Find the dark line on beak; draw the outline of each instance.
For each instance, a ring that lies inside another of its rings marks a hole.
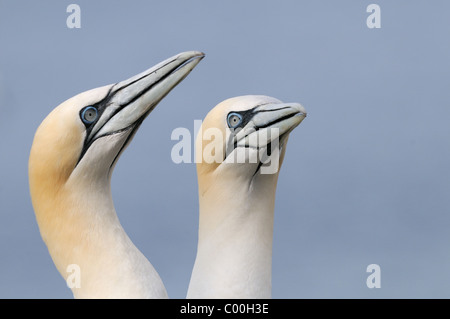
[[[152,72],[148,73],[137,79],[133,81],[128,84],[117,89],[111,96],[112,97],[117,93],[133,84],[137,83],[138,82],[152,74],[158,71],[169,64],[174,62],[177,60],[172,60],[165,64],[160,67]],[[121,83],[119,82],[114,85],[113,84],[113,89],[117,84]]]
[[[282,117],[279,118],[273,121],[261,126],[257,126],[256,129],[256,131],[262,128],[266,128],[277,123],[281,122],[294,116],[300,112],[294,112],[296,113],[291,113]]]
[[[256,112],[256,110],[252,113],[256,114],[262,112],[270,112],[277,111],[289,108],[291,107],[287,106],[286,107],[278,108],[278,109],[262,110],[257,110]],[[265,103],[268,104],[270,103]],[[266,104],[261,104],[264,105]]]
[[[135,96],[129,101],[125,104],[121,105],[111,115],[109,119],[102,126],[97,129],[97,133],[116,115],[122,110],[142,96],[150,90],[156,85],[163,81],[168,77],[173,74],[179,68],[183,66],[198,57],[194,57],[184,62],[180,65],[175,67],[168,72],[157,81],[153,83],[146,88],[142,90]],[[124,129],[99,136],[89,139],[89,135],[87,131],[87,133],[84,145],[81,153],[77,163],[75,169],[79,163],[82,159],[89,148],[97,139],[102,137],[126,130],[131,126],[136,125],[139,121],[140,123],[136,126],[139,127],[145,117],[152,111],[159,101],[152,106],[151,106],[147,112],[139,119],[134,123]],[[106,103],[113,98],[115,94],[116,94],[127,87],[141,80],[173,62],[177,60],[172,60],[154,71],[147,74],[124,86],[120,88],[115,91],[112,90],[118,83],[112,86],[108,94],[101,102]]]
[[[149,91],[155,86],[166,79],[173,74],[179,69],[185,65],[200,57],[194,57],[185,61],[179,65],[173,68],[159,79],[155,82],[151,83],[149,86],[142,90],[130,100],[123,104],[118,107],[111,116],[110,118],[112,118],[122,110],[129,105],[137,100],[144,95]],[[176,61],[174,60],[167,63],[156,70],[144,76],[130,84],[126,86],[127,87],[132,84],[156,72],[162,68]],[[145,114],[149,114],[161,100],[164,96],[160,100],[155,103],[149,109]],[[125,87],[124,87],[113,93],[115,94],[119,91]],[[98,131],[102,130],[100,127]],[[107,121],[104,125],[106,125]]]
[[[253,133],[261,129],[266,128],[277,123],[281,122],[294,116],[300,112],[294,112],[296,113],[291,113],[266,124],[261,126],[255,126],[254,129],[256,129],[250,133]],[[233,143],[233,148],[228,153],[227,149],[223,160],[224,162],[230,153],[231,154],[235,148],[236,149],[238,146],[238,142],[236,139]],[[284,109],[290,107],[285,107],[277,109],[271,110],[258,111],[254,112],[254,115],[258,113],[258,112],[273,111]],[[236,134],[234,134],[229,137],[234,139],[235,135]],[[244,139],[250,134],[246,134],[243,138]],[[245,144],[244,147],[248,147]]]
[[[134,126],[132,129],[132,130],[124,143],[119,151],[116,155],[109,168],[109,172],[111,173],[111,171],[118,159],[122,153],[131,141],[135,135],[140,126],[144,120],[145,118],[145,116],[144,116],[132,125]]]

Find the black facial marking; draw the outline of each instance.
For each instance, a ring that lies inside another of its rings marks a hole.
[[[113,95],[112,93],[113,85],[109,90],[105,97],[100,101],[90,105],[88,105],[80,110],[79,115],[81,120],[85,126],[86,128],[86,137],[89,136],[89,135],[92,130],[92,129],[98,121],[98,120],[102,115],[107,106],[108,102],[112,97]],[[82,114],[85,109],[90,106],[94,107],[97,109],[98,115],[96,120],[91,123],[85,123],[82,119]]]
[[[237,113],[243,117],[240,124],[234,128],[230,128],[231,133],[227,142],[226,150],[223,161],[225,161],[228,155],[232,153],[234,149],[238,147],[237,143],[236,136],[251,120],[255,115],[261,112],[272,112],[291,108],[288,106],[275,109],[263,110],[258,110],[259,107],[268,103],[260,104],[249,110],[243,111],[232,111],[228,113],[227,118],[232,113]],[[247,133],[246,136],[260,129],[266,128],[270,126],[283,121],[294,116],[298,112],[293,112],[263,125],[251,127]],[[258,157],[259,161],[255,171],[252,176],[252,180],[257,174],[260,170],[263,165],[265,160],[269,158],[272,154],[272,142],[270,142],[264,146],[267,150],[265,159]],[[279,141],[283,140],[284,138],[289,132],[286,132],[279,136]],[[282,143],[274,146],[281,149]],[[246,148],[254,147],[247,145],[240,146]],[[259,151],[263,148],[257,147],[256,149]]]
[[[157,69],[138,78],[119,88],[116,88],[119,83],[112,85],[105,97],[103,99],[96,103],[89,105],[97,108],[98,114],[96,121],[89,124],[87,124],[82,121],[86,128],[86,135],[81,153],[76,166],[77,166],[84,156],[89,148],[95,140],[101,137],[117,133],[119,132],[111,132],[108,134],[96,137],[91,135],[91,133],[96,124],[106,109],[108,107],[112,104],[111,100],[118,92],[156,72],[162,68],[176,61],[169,61],[169,62],[161,66]],[[187,61],[180,66],[174,66],[173,69],[168,72],[157,81],[151,84],[127,101],[117,107],[110,117],[111,119],[124,108],[135,101],[140,97],[146,93],[153,87],[164,80],[180,67],[189,61]],[[128,127],[119,131],[123,131],[135,126],[139,127],[143,120],[153,109],[157,105],[155,104],[136,123],[133,123]],[[102,128],[109,121],[106,121],[102,126],[97,129],[98,133]],[[80,111],[80,119],[82,113],[85,108]],[[128,144],[131,138],[125,142]],[[119,153],[123,151],[124,146]],[[134,137],[134,133],[130,135]],[[119,157],[117,156],[114,161]]]
[[[97,109],[98,115],[96,120],[91,123],[88,124],[83,121],[82,122],[85,126],[86,129],[86,133],[84,142],[82,150],[80,156],[78,160],[77,165],[81,160],[90,146],[92,144],[93,140],[91,140],[90,135],[92,130],[95,126],[98,121],[101,117],[108,105],[110,105],[109,102],[114,94],[112,94],[112,90],[114,86],[112,86],[109,90],[105,97],[100,101],[89,106],[95,107]],[[79,113],[80,119],[85,108],[82,108]]]
[[[264,105],[271,104],[269,103],[263,103],[256,106],[251,109],[244,111],[232,111],[227,114],[227,119],[230,114],[236,113],[242,116],[241,123],[237,126],[233,128],[229,128],[231,132],[227,144],[226,151],[224,155],[224,161],[230,153],[237,147],[237,141],[235,137],[251,120],[256,114],[264,112],[272,112],[290,108],[289,106],[278,108],[277,109],[261,110],[257,109]],[[247,135],[256,131],[260,129],[265,128],[289,118],[297,113],[291,113],[293,114],[288,114],[271,122],[264,124],[266,125],[252,127],[249,131]]]

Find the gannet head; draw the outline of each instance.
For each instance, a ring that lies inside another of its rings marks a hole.
[[[95,208],[96,198],[110,191],[110,178],[114,167],[120,155],[132,139],[142,122],[161,100],[178,84],[185,78],[204,56],[201,52],[192,51],[182,53],[166,60],[147,70],[124,81],[87,91],[77,95],[62,103],[51,112],[40,125],[35,135],[29,158],[29,180],[31,197],[42,237],[46,243],[51,233],[58,231],[62,222],[70,224],[72,215],[66,216],[64,212],[76,205],[79,211],[87,211],[90,205]],[[71,202],[66,199],[70,196],[75,199]]]
[[[288,137],[290,132],[303,121],[306,116],[306,112],[303,106],[297,103],[284,103],[272,97],[257,95],[248,95],[228,99],[220,103],[209,112],[204,120],[196,141],[196,157],[199,185],[208,184],[207,180],[220,174],[221,178],[226,178],[237,181],[245,180],[250,181],[263,176],[277,175],[282,163]],[[269,170],[268,165],[275,165]]]
[[[168,59],[145,71],[124,81],[114,84],[90,90],[77,95],[62,103],[50,113],[37,130],[31,151],[29,165],[30,179],[32,190],[39,188],[35,183],[41,184],[46,181],[55,185],[62,185],[70,178],[75,177],[79,178],[88,177],[90,181],[110,175],[119,156],[130,142],[142,122],[155,107],[176,85],[182,81],[199,62],[205,56],[199,52],[185,52]]]

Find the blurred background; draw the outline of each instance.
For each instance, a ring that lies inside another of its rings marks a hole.
[[[202,50],[207,56],[188,77],[164,99],[144,123],[117,165],[112,180],[113,198],[121,223],[133,241],[159,271],[171,298],[185,298],[196,251],[198,219],[198,202],[195,164],[176,164],[171,161],[172,131],[179,126],[194,130],[194,120],[202,119],[211,108],[226,98],[249,94],[269,95],[286,102],[301,102],[308,111],[308,118],[291,134],[278,185],[275,214],[273,260],[273,298],[450,298],[450,89],[450,1],[375,1],[381,7],[381,28],[371,29],[366,25],[368,1],[206,1],[137,1],[76,0],[81,9],[81,29],[69,29],[66,24],[68,1],[0,1],[0,298],[71,298],[72,294],[57,271],[40,236],[29,195],[27,169],[28,156],[36,129],[51,110],[65,100],[85,90],[124,80],[177,53],[190,50]],[[366,284],[368,264],[378,264],[381,269],[381,288],[369,289]]]

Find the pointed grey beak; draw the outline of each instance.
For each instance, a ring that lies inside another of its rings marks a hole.
[[[277,139],[281,141],[296,127],[300,124],[307,115],[305,108],[300,103],[282,103],[278,104],[266,104],[252,110],[252,117],[247,126],[235,135],[235,142],[237,146],[241,146],[257,148],[263,147]]]
[[[145,71],[126,80],[113,85],[109,94],[109,99],[108,104],[96,125],[90,133],[90,136],[94,139],[104,135],[108,135],[125,129],[144,120],[145,118],[168,93],[185,78],[204,57],[203,53],[196,51],[192,51],[182,53],[168,59]]]

